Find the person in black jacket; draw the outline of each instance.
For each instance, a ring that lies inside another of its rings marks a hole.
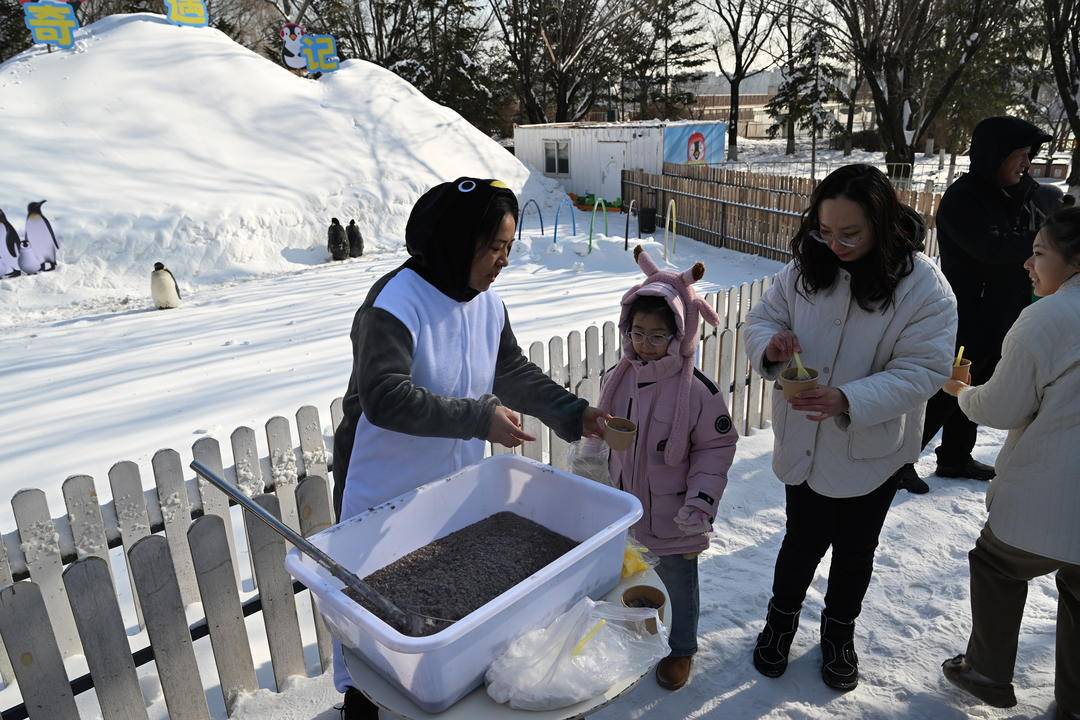
[[[335,513],[340,521],[483,459],[485,440],[510,447],[537,440],[523,429],[518,412],[538,418],[566,442],[600,435],[599,419],[611,417],[565,389],[524,356],[513,331],[506,308],[491,286],[509,262],[519,208],[513,192],[500,180],[461,178],[432,188],[413,207],[404,233],[410,259],[375,283],[354,318],[351,334],[353,353],[352,369],[343,403],[343,419],[335,433],[333,463]],[[338,644],[334,645],[335,687],[344,694],[343,720],[375,720],[378,710],[353,685]]]
[[[1061,205],[1062,192],[1053,186],[1041,186],[1026,173],[1041,145],[1052,138],[1037,127],[1018,118],[1003,116],[984,119],[973,129],[969,171],[952,184],[943,196],[936,217],[941,267],[957,298],[959,327],[957,345],[965,348],[964,357],[970,359],[973,385],[983,384],[991,377],[998,361],[1004,336],[1032,297],[1031,282],[1023,264],[1031,255],[1034,238],[1046,217]],[[995,469],[972,458],[978,427],[959,411],[956,399],[940,391],[928,403],[922,439],[924,448],[941,429],[943,439],[936,451],[938,477],[991,480]],[[897,470],[901,487],[917,494],[930,490],[910,463]]]
[[[342,226],[337,218],[332,218],[331,224],[328,229],[328,250],[333,260],[338,261],[346,259],[349,253],[349,244],[344,227]]]

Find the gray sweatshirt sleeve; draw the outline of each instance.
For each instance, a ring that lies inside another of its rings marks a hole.
[[[507,314],[500,340],[494,385],[494,393],[504,405],[518,412],[538,418],[561,438],[569,442],[577,441],[581,436],[583,414],[589,402],[574,395],[543,373],[541,369],[526,358],[518,344]]]
[[[359,398],[363,413],[372,424],[385,429],[417,436],[467,439],[484,438],[488,435],[495,407],[500,401],[493,395],[485,395],[479,399],[443,397],[413,383],[411,377],[413,339],[407,327],[392,314],[380,308],[370,307],[359,313],[354,339],[355,364]]]

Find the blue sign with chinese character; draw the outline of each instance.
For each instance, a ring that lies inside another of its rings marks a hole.
[[[306,68],[308,72],[318,72],[323,73],[336,71],[339,67],[339,59],[337,55],[336,40],[332,35],[305,35],[302,40],[302,52],[307,62]]]
[[[30,30],[34,42],[69,49],[74,46],[74,31],[80,27],[73,7],[67,3],[43,0],[23,4],[25,26]]]

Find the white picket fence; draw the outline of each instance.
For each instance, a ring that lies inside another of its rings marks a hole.
[[[219,441],[209,437],[194,442],[187,459],[174,449],[159,450],[150,461],[154,487],[145,490],[140,467],[132,461],[117,461],[107,474],[113,500],[100,504],[92,477],[72,475],[61,486],[67,514],[53,519],[43,490],[30,488],[16,493],[11,502],[18,529],[3,536],[0,551],[0,673],[6,683],[17,682],[23,703],[0,712],[1,719],[78,720],[74,695],[94,687],[104,718],[147,718],[135,667],[154,661],[171,719],[209,719],[206,697],[192,642],[209,634],[225,708],[231,716],[238,693],[259,689],[244,618],[261,611],[277,690],[293,675],[307,675],[297,612],[310,611],[311,604],[295,602],[302,587],[284,571],[285,541],[254,518],[244,518],[244,536],[234,536],[233,512],[225,495],[185,469],[188,458],[200,461],[241,488],[294,529],[308,536],[331,525],[329,455],[317,407],[304,406],[295,413],[296,443],[289,419],[274,416],[265,425],[265,453],[253,428],[240,426],[230,435],[231,465],[225,466]],[[720,316],[720,327],[703,326],[697,358],[699,369],[724,392],[733,421],[744,435],[767,425],[770,404],[765,382],[750,369],[743,347],[742,323],[771,280],[763,279],[705,297]],[[530,345],[528,357],[559,383],[595,403],[598,397],[600,374],[618,360],[622,351],[614,322]],[[133,648],[123,621],[108,550],[123,546],[138,625],[147,631],[149,647]],[[534,418],[524,418],[527,431],[537,438],[516,451],[565,469],[568,445]],[[246,542],[258,595],[242,603],[237,546]],[[316,611],[313,618],[321,672],[329,666],[329,635]],[[69,679],[63,660],[82,655],[90,672]],[[201,601],[204,618],[190,626],[184,608]],[[329,408],[334,429],[342,415],[340,397]]]

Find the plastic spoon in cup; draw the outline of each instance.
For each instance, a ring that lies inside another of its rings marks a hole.
[[[793,354],[797,369],[797,379],[802,380],[806,380],[810,378],[810,375],[803,365],[800,355],[796,350]]]
[[[961,365],[965,348],[964,346],[960,346],[959,351],[954,363],[954,367],[960,367]]]

